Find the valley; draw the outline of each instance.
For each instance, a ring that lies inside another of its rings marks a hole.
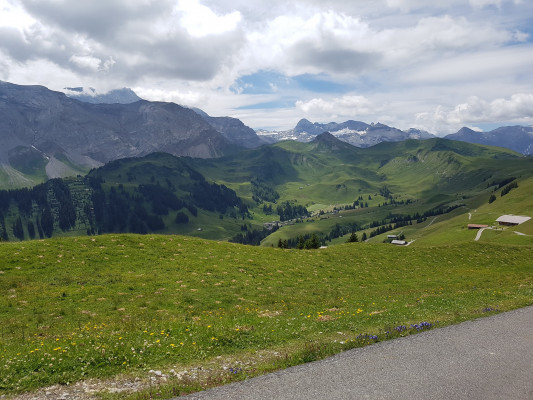
[[[56,179],[31,189],[0,191],[0,233],[5,240],[131,232],[136,233],[181,234],[198,237],[274,247],[286,240],[293,248],[301,236],[305,240],[316,234],[322,245],[329,246],[345,241],[352,232],[375,241],[400,232],[418,241],[414,244],[437,243],[448,234],[425,226],[429,217],[438,216],[434,223],[437,228],[457,220],[462,230],[467,226],[466,215],[474,209],[479,220],[493,224],[499,213],[533,215],[530,194],[533,170],[532,159],[507,150],[441,139],[415,140],[384,143],[365,149],[356,148],[326,133],[307,143],[287,141],[242,151],[234,155],[213,159],[178,158],[164,153],[156,153],[143,157],[118,160],[74,178]],[[501,196],[500,182],[518,185],[511,193]],[[488,204],[490,195],[497,195],[498,201]],[[44,215],[47,222],[48,229],[42,229]],[[14,224],[22,226],[15,235]],[[71,210],[68,219],[63,210]]]

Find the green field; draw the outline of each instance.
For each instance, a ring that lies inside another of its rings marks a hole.
[[[143,391],[130,395],[137,400],[160,393],[162,397],[188,392],[312,360],[346,349],[417,332],[411,325],[425,322],[440,326],[533,304],[532,246],[470,241],[453,245],[396,247],[391,245],[364,243],[345,244],[315,251],[254,247],[181,236],[127,234],[0,243],[0,321],[0,394],[13,394],[59,383],[65,385],[88,378],[107,379],[118,376],[147,383]],[[190,371],[156,387],[149,387],[150,369]],[[106,398],[123,398],[125,394],[116,395],[106,394]],[[203,376],[190,375],[201,367]]]

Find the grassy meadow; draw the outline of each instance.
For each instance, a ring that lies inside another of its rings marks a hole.
[[[83,379],[121,376],[147,378],[149,370],[203,369],[202,376],[174,378],[162,386],[131,394],[132,399],[150,398],[155,390],[163,397],[184,393],[312,360],[346,349],[417,332],[432,326],[441,326],[533,304],[533,246],[471,241],[452,245],[398,247],[377,243],[352,243],[311,251],[246,246],[182,236],[142,235],[125,234],[0,243],[0,321],[0,394],[14,394],[56,384],[69,384]],[[106,393],[105,398],[125,397]]]

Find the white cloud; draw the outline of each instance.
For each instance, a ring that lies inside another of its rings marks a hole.
[[[397,8],[401,10],[406,12],[411,10],[420,8],[427,7],[428,3],[427,0],[386,0],[387,5],[392,8]]]
[[[511,80],[517,74],[526,76],[531,73],[531,61],[533,57],[533,46],[528,44],[523,46],[514,46],[507,48],[473,52],[465,54],[459,54],[445,58],[432,60],[423,64],[419,64],[410,71],[406,71],[403,79],[405,83],[426,84],[467,84],[474,81],[494,84],[502,80]]]
[[[174,10],[180,17],[181,24],[189,34],[195,37],[202,37],[215,34],[219,34],[235,30],[241,20],[241,15],[239,11],[235,11],[225,15],[219,16],[214,13],[211,9],[199,3],[199,0],[179,0],[177,5]]]
[[[347,96],[349,95],[329,100],[325,100],[321,98],[317,98],[307,101],[296,101],[296,107],[302,111],[305,115],[320,119],[323,117],[329,117],[335,119],[341,116],[344,117],[354,117],[362,115],[368,115],[371,111],[371,103],[365,96]]]
[[[88,69],[96,72],[101,68],[102,60],[96,57],[88,55],[81,56],[79,55],[74,55],[70,57],[69,61],[77,66],[81,68]]]
[[[289,14],[279,16],[267,22],[263,29],[250,31],[248,36],[248,45],[239,55],[242,61],[238,67],[241,71],[252,72],[261,69],[274,69],[285,73],[291,76],[307,73],[320,73],[326,71],[333,74],[340,72],[345,74],[348,70],[346,63],[351,59],[363,57],[367,54],[373,52],[373,48],[369,41],[373,33],[368,24],[357,18],[329,10],[324,12],[318,12],[308,16]],[[357,73],[357,67],[354,63],[352,73]]]
[[[152,89],[141,86],[132,88],[138,96],[147,100],[172,102],[183,105],[186,105],[190,107],[200,107],[206,104],[208,96],[208,93],[204,94],[198,91],[185,90],[174,90]]]
[[[36,20],[32,17],[20,7],[20,3],[6,0],[0,0],[0,27],[11,27],[16,28],[22,31],[29,28],[31,26],[36,23]]]
[[[433,112],[426,112],[417,114],[416,119],[421,123],[437,126],[445,126],[447,131],[453,131],[463,126],[475,123],[499,123],[510,121],[529,123],[533,122],[533,93],[518,93],[512,95],[509,99],[502,98],[498,98],[488,101],[475,96],[469,97],[465,103],[458,104],[452,109],[447,109],[441,106],[437,106]]]

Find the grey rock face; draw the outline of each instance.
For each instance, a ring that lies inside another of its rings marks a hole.
[[[20,86],[0,81],[0,164],[10,165],[9,152],[13,153],[13,149],[33,149],[40,153],[47,159],[66,160],[75,166],[92,167],[120,158],[146,155],[152,152],[161,151],[178,156],[187,156],[203,158],[218,157],[235,150],[235,146],[192,110],[180,106],[172,103],[140,101],[128,104],[92,104],[81,102],[41,86]]]
[[[200,109],[194,108],[192,109],[215,129],[223,135],[230,142],[245,148],[255,148],[267,143],[259,137],[253,129],[247,126],[241,121],[239,119],[228,117],[212,117]]]

